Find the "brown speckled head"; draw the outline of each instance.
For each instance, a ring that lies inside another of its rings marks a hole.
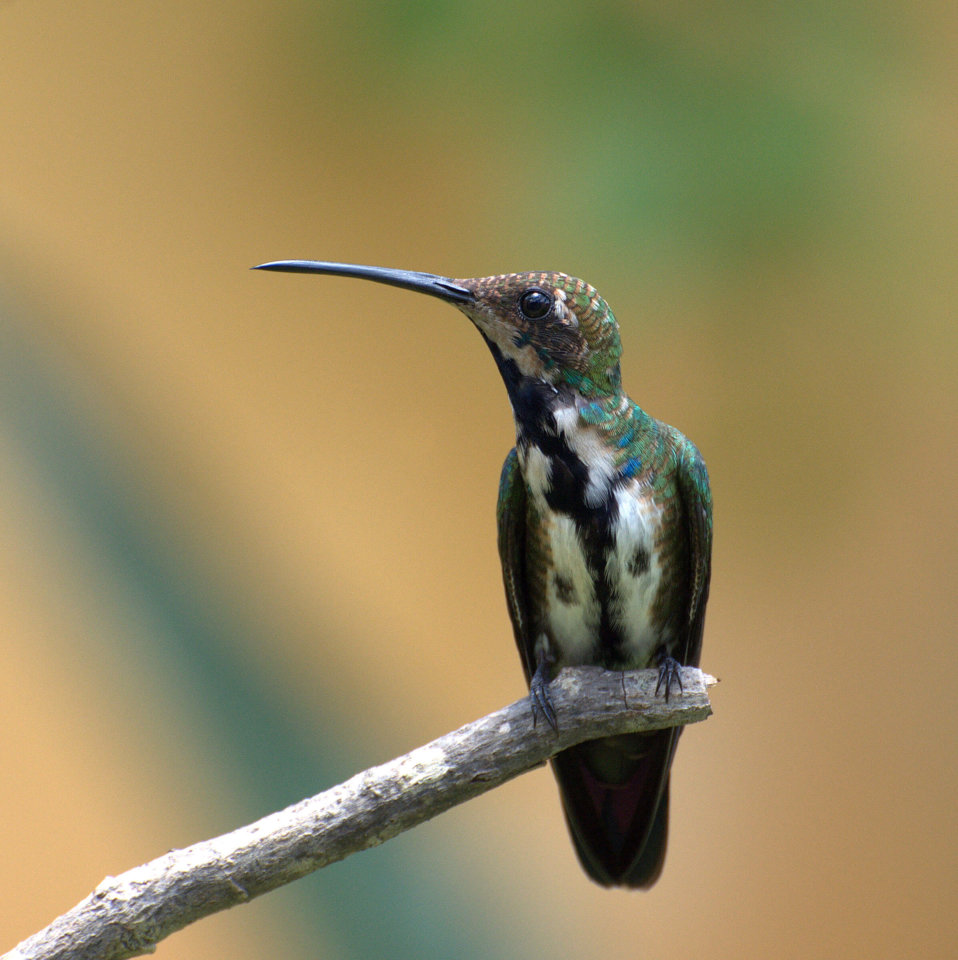
[[[505,358],[514,360],[522,375],[556,385],[566,385],[586,397],[615,394],[620,390],[619,361],[621,350],[617,323],[608,305],[593,287],[579,279],[557,272],[527,272],[453,281],[458,285],[473,292],[475,299],[457,302],[456,306],[469,317],[485,337]]]

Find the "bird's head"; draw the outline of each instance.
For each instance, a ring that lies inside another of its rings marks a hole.
[[[473,299],[456,303],[486,338],[501,369],[511,363],[523,378],[571,389],[585,398],[591,399],[618,394],[620,388],[619,360],[621,352],[618,325],[608,305],[593,287],[581,280],[556,272],[531,272],[454,281],[473,294]]]

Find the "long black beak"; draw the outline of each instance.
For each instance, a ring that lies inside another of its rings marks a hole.
[[[475,295],[468,289],[445,277],[420,272],[341,263],[298,260],[267,262],[251,269],[301,273],[315,273],[360,278],[425,293],[453,303],[467,303],[476,301]]]

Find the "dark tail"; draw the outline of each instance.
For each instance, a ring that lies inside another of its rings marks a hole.
[[[594,881],[606,886],[652,887],[661,872],[666,852],[668,828],[668,792],[669,770],[678,734],[674,729],[650,734],[637,734],[606,738],[581,744],[557,755],[552,762],[559,785],[567,821],[581,864]]]

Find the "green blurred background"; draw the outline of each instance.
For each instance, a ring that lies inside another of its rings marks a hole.
[[[282,807],[515,699],[524,691],[501,591],[493,522],[498,470],[513,435],[506,395],[481,340],[457,312],[435,301],[354,281],[250,273],[252,263],[290,257],[348,260],[465,276],[559,268],[595,283],[622,323],[625,385],[639,404],[689,433],[704,453],[713,477],[717,547],[702,666],[721,677],[712,720],[685,733],[674,772],[671,848],[662,880],[646,895],[593,887],[576,864],[549,772],[541,769],[377,849],[173,936],[159,948],[165,958],[549,958],[948,957],[956,941],[958,708],[951,677],[956,620],[958,138],[954,6],[897,2],[449,3],[90,2],[78,6],[23,0],[0,5],[0,616],[5,660],[0,675],[0,949],[8,949],[86,895],[103,877]]]

